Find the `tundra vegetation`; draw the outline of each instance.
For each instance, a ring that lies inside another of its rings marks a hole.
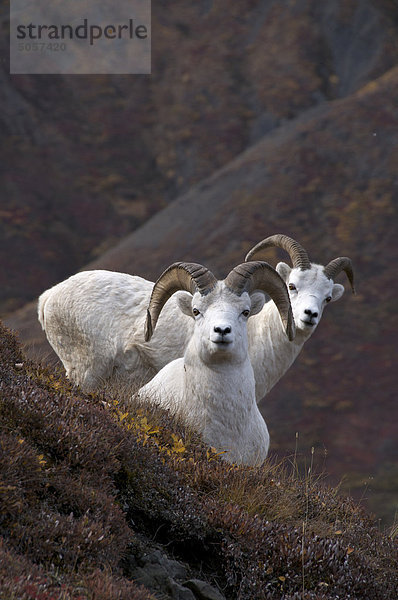
[[[0,429],[1,493],[0,598],[24,600],[148,600],[152,598],[201,598],[197,581],[211,586],[212,593],[231,600],[260,598],[276,600],[396,599],[398,563],[393,530],[383,533],[361,507],[328,486],[308,468],[302,474],[296,470],[294,458],[281,464],[268,459],[262,468],[226,465],[211,448],[205,448],[195,434],[162,410],[128,402],[118,392],[87,395],[75,390],[63,374],[25,359],[12,332],[0,325]],[[149,567],[144,558],[151,555],[176,567],[163,588],[141,589],[135,579]]]

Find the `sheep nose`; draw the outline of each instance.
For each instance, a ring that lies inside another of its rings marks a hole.
[[[222,336],[227,334],[231,333],[231,327],[229,326],[223,327],[215,326],[214,328],[214,332],[217,333],[221,334]]]
[[[304,313],[308,315],[312,318],[316,318],[318,316],[318,312],[314,312],[309,309],[305,309],[304,312]]]

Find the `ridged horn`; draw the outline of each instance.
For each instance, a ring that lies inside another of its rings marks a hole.
[[[267,263],[262,261],[254,261],[240,264],[235,267],[228,275],[224,282],[227,287],[233,292],[240,296],[244,292],[250,293],[256,290],[261,290],[267,293],[274,302],[277,307],[281,317],[285,330],[287,336],[290,341],[294,339],[295,335],[295,325],[288,292],[287,288],[283,280],[273,267]]]
[[[246,262],[254,260],[255,256],[265,249],[271,247],[279,247],[285,250],[289,255],[294,268],[299,268],[302,270],[310,269],[311,266],[307,252],[297,241],[283,234],[275,234],[264,239],[254,246],[247,254],[245,258]]]
[[[327,264],[324,268],[324,272],[326,276],[330,279],[334,280],[339,273],[343,271],[345,272],[350,283],[353,292],[355,295],[354,277],[351,259],[347,257],[338,257]]]
[[[151,296],[147,312],[145,327],[145,341],[149,341],[151,338],[161,311],[166,302],[176,291],[183,290],[187,291],[193,294],[198,291],[203,295],[207,294],[215,287],[217,280],[211,272],[205,267],[200,264],[194,263],[178,262],[169,266],[161,275],[155,283]]]

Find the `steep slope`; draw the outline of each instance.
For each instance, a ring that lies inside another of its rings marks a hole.
[[[247,0],[232,4],[226,0],[199,3],[179,0],[173,3],[155,2],[152,8],[153,38],[151,77],[95,76],[8,76],[6,61],[0,67],[1,204],[0,215],[0,313],[4,315],[38,295],[41,290],[71,274],[101,254],[184,191],[225,164],[270,131],[324,101],[346,96],[392,67],[398,59],[398,8],[390,1],[352,0],[277,2],[273,0]],[[7,32],[8,2],[1,3],[3,30]],[[8,55],[8,36],[2,36],[0,43],[3,57]]]
[[[110,396],[80,394],[63,378],[26,360],[12,335],[0,324],[0,470],[1,474],[0,517],[0,598],[4,600],[236,600],[293,600],[300,597],[309,600],[348,598],[355,600],[396,600],[398,587],[396,547],[392,538],[382,533],[371,518],[349,498],[340,498],[333,488],[322,486],[311,473],[302,478],[289,465],[267,463],[262,468],[227,467],[211,450],[205,449],[192,431],[187,431],[164,413]]]
[[[316,460],[323,462],[327,450],[325,469],[337,479],[345,475],[351,489],[370,496],[370,503],[380,515],[393,515],[397,473],[395,459],[397,454],[394,356],[397,321],[394,309],[397,292],[396,278],[391,277],[391,266],[398,260],[395,233],[398,188],[396,179],[398,115],[398,67],[348,98],[319,107],[267,136],[211,177],[194,187],[88,267],[119,270],[155,278],[171,262],[182,259],[203,262],[220,277],[244,257],[246,251],[253,243],[272,233],[282,232],[292,235],[306,247],[312,260],[324,264],[337,256],[350,256],[354,263],[358,294],[353,298],[348,290],[341,300],[326,309],[322,322],[295,365],[265,401],[262,409],[271,431],[271,448],[279,453],[294,451],[296,431],[300,434],[300,448],[308,459],[311,446],[316,448]],[[7,320],[8,325],[19,330],[24,341],[33,340],[33,355],[40,350],[40,331],[31,305]],[[278,253],[271,250],[268,255],[270,262],[276,264]]]

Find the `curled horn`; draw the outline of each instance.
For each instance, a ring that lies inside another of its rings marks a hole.
[[[198,291],[203,295],[207,294],[215,287],[217,280],[209,270],[200,264],[195,263],[177,262],[168,267],[161,275],[155,283],[151,296],[147,312],[145,327],[145,341],[149,341],[151,338],[161,311],[166,302],[176,291],[183,290],[187,291],[193,294]]]
[[[289,255],[294,268],[299,268],[302,270],[310,269],[311,266],[308,255],[305,249],[296,241],[294,239],[282,234],[277,234],[268,237],[256,244],[247,254],[245,260],[246,262],[254,260],[254,256],[269,247],[279,247],[285,250]]]
[[[355,293],[354,281],[354,277],[351,260],[347,257],[338,257],[327,264],[324,268],[324,274],[330,279],[334,280],[339,273],[343,271],[345,272],[350,283],[353,293]]]
[[[250,293],[256,290],[261,290],[265,292],[269,295],[276,305],[280,314],[285,330],[287,336],[290,341],[294,339],[295,335],[295,326],[289,296],[286,285],[280,276],[272,266],[265,262],[261,261],[255,261],[238,264],[228,275],[224,283],[230,290],[240,296],[244,292]]]

